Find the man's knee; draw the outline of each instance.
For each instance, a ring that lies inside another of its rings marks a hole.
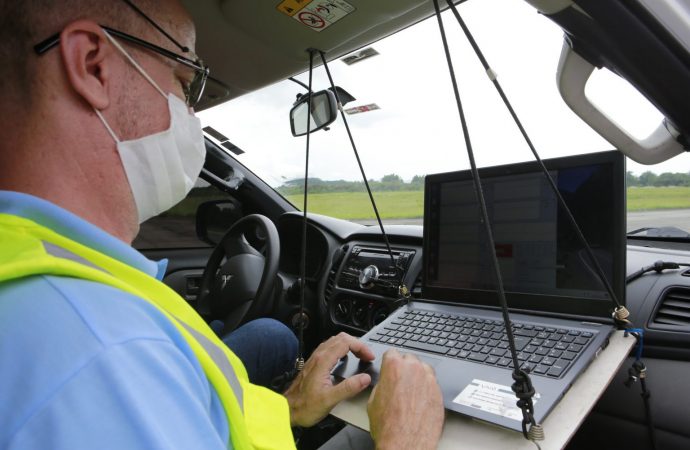
[[[223,339],[233,350],[240,353],[245,353],[241,350],[249,349],[258,350],[262,353],[269,353],[286,358],[295,358],[298,350],[298,341],[293,331],[281,322],[274,319],[266,318],[261,318],[246,323],[228,335]]]
[[[292,330],[277,320],[263,318],[246,323],[222,339],[238,357],[242,360],[249,375],[250,380],[254,383],[269,387],[275,378],[283,376],[293,368],[298,349],[298,341]]]
[[[266,318],[260,318],[247,323],[240,328],[247,328],[247,332],[255,337],[259,336],[267,341],[263,345],[279,346],[285,350],[285,354],[296,355],[298,350],[298,341],[293,331],[283,323],[274,319]]]

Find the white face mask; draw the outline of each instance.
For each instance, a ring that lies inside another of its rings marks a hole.
[[[204,164],[206,152],[203,134],[200,120],[191,114],[183,101],[173,94],[166,95],[153,80],[106,31],[106,35],[144,77],[167,99],[170,117],[170,127],[164,131],[128,141],[120,141],[98,110],[94,110],[117,144],[117,148],[137,207],[139,224],[165,211],[184,199],[193,186]]]

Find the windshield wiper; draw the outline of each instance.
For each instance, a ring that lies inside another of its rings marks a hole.
[[[667,226],[665,227],[645,227],[634,230],[627,233],[627,238],[642,239],[660,239],[658,238],[674,240],[690,240],[690,233],[687,232],[679,228]]]

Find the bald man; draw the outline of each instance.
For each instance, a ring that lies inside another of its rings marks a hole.
[[[130,247],[140,223],[179,202],[191,188],[203,164],[205,152],[199,121],[191,114],[209,71],[193,52],[195,35],[191,18],[178,1],[126,0],[0,0],[0,114],[3,126],[0,147],[0,449],[175,448],[232,448],[246,432],[253,443],[252,427],[240,427],[230,415],[228,395],[221,395],[209,363],[194,342],[203,344],[204,324],[181,307],[165,308],[158,303],[184,302],[178,298],[156,299],[154,294],[139,295],[139,291],[169,294],[158,280],[165,270]],[[370,398],[369,413],[373,437],[380,448],[435,448],[443,421],[441,394],[431,369],[412,356],[390,352],[384,357],[380,381]],[[263,424],[264,429],[313,425],[326,416],[337,402],[361,392],[372,380],[363,373],[334,386],[328,373],[340,357],[351,351],[367,361],[374,357],[369,349],[351,336],[341,334],[321,344],[281,400],[287,404],[285,421]],[[231,353],[228,359],[240,379],[244,370]],[[271,422],[274,413],[267,410],[265,420]],[[138,39],[154,45],[145,47]]]

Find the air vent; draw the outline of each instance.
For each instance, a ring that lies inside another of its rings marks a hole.
[[[335,276],[337,271],[337,267],[334,263],[329,273],[325,288],[324,294],[324,298],[327,303],[329,302],[333,292],[335,281]]]
[[[422,272],[420,272],[413,285],[411,292],[413,298],[421,298],[422,292],[422,285],[423,283]]]
[[[210,126],[207,126],[202,129],[206,134],[214,139],[224,147],[237,155],[241,155],[245,152],[229,141],[227,137]]]
[[[661,305],[658,310],[653,320],[653,324],[667,325],[681,327],[686,327],[690,328],[690,289],[686,288],[673,288],[666,291],[661,301]]]
[[[335,284],[335,277],[341,262],[349,247],[348,245],[344,245],[334,253],[331,266],[324,291],[324,300],[328,303],[332,296]]]

